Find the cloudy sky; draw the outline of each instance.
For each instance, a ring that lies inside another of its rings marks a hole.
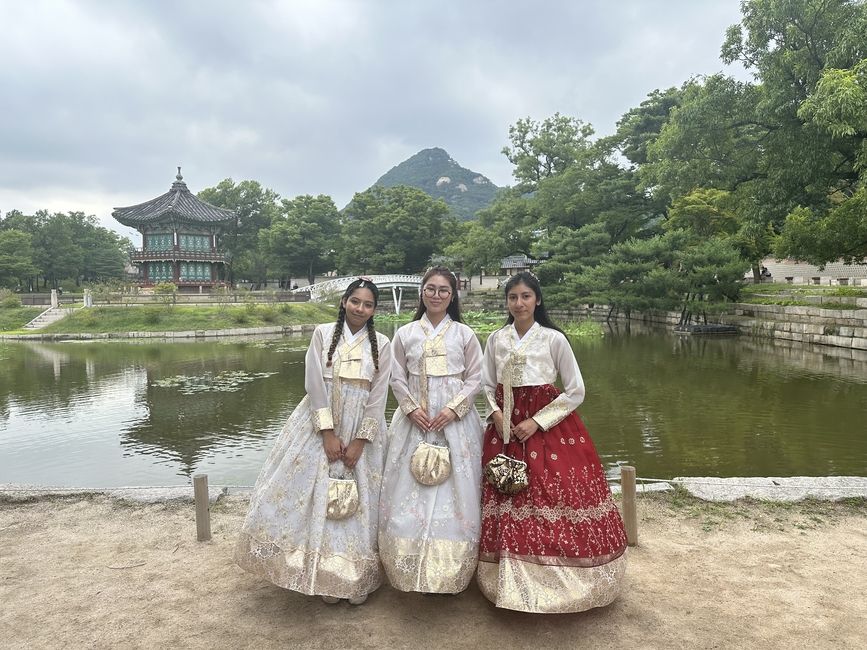
[[[558,112],[589,121],[600,135],[611,133],[619,117],[653,90],[680,84],[692,76],[722,71],[747,79],[743,69],[723,66],[718,54],[727,27],[740,19],[739,0],[556,0],[533,3],[510,0],[297,0],[197,1],[3,0],[0,4],[0,107],[0,211],[83,210],[124,234],[129,232],[110,218],[111,208],[141,202],[167,191],[179,164],[193,192],[227,178],[257,180],[286,197],[309,193],[331,195],[340,207],[389,169],[422,148],[442,146],[462,165],[486,175],[497,185],[511,184],[511,167],[500,151],[507,142],[509,126],[521,117],[544,118]]]

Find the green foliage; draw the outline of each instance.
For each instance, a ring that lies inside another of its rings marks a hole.
[[[518,183],[518,189],[522,192],[533,192],[542,180],[562,172],[591,154],[591,142],[589,138],[593,133],[592,127],[577,118],[565,116],[555,113],[553,117],[547,118],[540,123],[528,118],[519,119],[509,130],[509,139],[512,145],[503,148],[502,152],[514,166],[513,174]]]
[[[679,229],[691,232],[700,237],[709,237],[724,234],[732,234],[738,230],[738,224],[736,214],[730,209],[731,199],[730,192],[719,190],[698,188],[689,193],[674,200],[668,212],[668,218],[664,223],[664,228],[668,230]]]
[[[461,220],[471,219],[479,210],[491,204],[500,189],[484,176],[462,167],[440,148],[424,149],[396,166],[377,180],[375,186],[392,187],[403,185],[420,189],[435,199],[442,199],[449,207],[452,214]]]
[[[63,279],[69,279],[75,283],[122,278],[130,242],[99,225],[95,217],[76,212],[50,214],[44,210],[29,216],[13,209],[0,222],[0,285],[40,288],[40,283],[55,289]],[[41,276],[42,282],[37,281],[37,276]]]
[[[176,302],[177,298],[178,289],[176,285],[170,282],[162,282],[157,284],[153,287],[153,291],[158,300],[167,307],[171,307]]]
[[[860,262],[867,258],[867,187],[862,186],[853,195],[827,210],[813,209],[801,205],[787,215],[784,229],[774,245],[774,251],[777,256],[799,259],[821,266],[828,262],[840,259],[847,263]]]
[[[268,267],[272,275],[279,275],[285,278],[303,276],[312,284],[316,274],[333,269],[335,250],[337,246],[340,226],[338,210],[330,197],[323,195],[316,196],[304,195],[291,200],[283,200],[280,213],[275,216],[270,227],[259,232],[258,239],[259,250],[268,261]]]
[[[471,275],[484,269],[491,273],[498,272],[502,258],[514,253],[522,253],[529,254],[536,222],[532,200],[512,192],[505,192],[489,207],[479,212],[478,220],[461,224],[457,230],[458,235],[455,241],[447,246],[444,251],[446,255],[458,261],[458,265],[466,274]]]
[[[0,303],[0,331],[5,332],[19,330],[25,325],[39,315],[45,309],[41,307],[25,307],[21,306],[15,307],[5,307]]]
[[[20,308],[22,304],[20,296],[7,289],[0,288],[0,308],[5,309],[15,309]]]
[[[229,279],[230,285],[241,278],[256,283],[263,283],[267,278],[267,267],[264,260],[257,250],[260,231],[270,227],[274,218],[279,212],[279,195],[274,191],[264,187],[256,181],[246,180],[236,184],[230,177],[211,188],[204,189],[198,193],[197,197],[215,206],[233,210],[237,219],[221,237],[219,244],[229,258]]]
[[[433,199],[419,189],[403,186],[384,188],[375,186],[365,192],[357,193],[345,209],[340,248],[338,268],[343,273],[406,273],[415,272],[427,266],[432,255],[441,252],[441,240],[445,225],[454,226],[447,221],[448,208],[443,201]]]
[[[714,304],[737,300],[745,263],[732,245],[719,237],[696,241],[683,231],[676,231],[644,240],[632,240],[613,246],[611,252],[603,257],[598,264],[579,273],[567,275],[564,281],[564,293],[571,295],[573,304],[596,303],[611,305],[612,309],[626,313],[655,309],[664,310],[681,309],[684,313],[705,312]]]
[[[21,286],[28,277],[36,274],[36,268],[33,262],[33,252],[31,244],[32,238],[30,234],[19,230],[11,229],[7,230],[0,230],[0,286],[12,287]]]
[[[142,321],[148,325],[155,325],[161,322],[163,315],[163,311],[153,307],[143,307],[141,313]]]

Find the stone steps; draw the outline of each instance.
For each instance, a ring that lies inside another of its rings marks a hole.
[[[43,312],[24,326],[23,329],[35,330],[43,328],[66,317],[68,315],[72,313],[73,309],[69,308],[58,307],[56,308],[50,308]]]

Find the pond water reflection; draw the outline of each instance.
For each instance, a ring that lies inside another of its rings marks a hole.
[[[306,338],[282,338],[262,340],[199,342],[0,343],[0,482],[98,487],[184,484],[196,472],[207,472],[213,485],[251,485],[286,417],[303,396],[303,362]],[[630,332],[610,332],[604,339],[572,341],[589,390],[580,411],[595,441],[604,465],[614,472],[618,464],[635,464],[640,476],[665,478],[680,475],[864,475],[867,471],[867,361],[848,358],[838,350],[800,345],[788,347],[750,338],[706,339],[632,328]],[[186,376],[185,385],[166,380]]]

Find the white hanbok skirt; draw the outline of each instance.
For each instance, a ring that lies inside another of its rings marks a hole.
[[[458,593],[466,589],[477,567],[480,527],[482,430],[480,417],[474,406],[464,417],[449,424],[443,432],[428,432],[426,440],[443,444],[443,434],[449,445],[452,471],[448,479],[437,486],[426,486],[417,482],[410,470],[411,457],[424,435],[400,409],[395,412],[390,429],[380,509],[379,546],[383,567],[391,584],[398,590],[431,593]],[[429,377],[429,412],[433,417],[462,387],[462,381],[455,376]],[[419,395],[419,375],[410,375],[410,392]]]
[[[374,441],[367,443],[354,471],[359,493],[359,508],[353,516],[342,520],[326,520],[328,476],[339,477],[345,470],[340,460],[329,465],[319,433],[313,430],[309,398],[305,397],[289,417],[257,480],[235,553],[235,560],[243,568],[267,579],[278,586],[309,595],[323,595],[341,598],[357,598],[371,593],[381,585],[382,578],[377,547],[377,522],[384,456],[385,418]],[[341,415],[337,433],[345,445],[349,443],[360,426],[369,390],[357,382],[343,381],[341,385]],[[326,383],[329,399],[333,385]]]

